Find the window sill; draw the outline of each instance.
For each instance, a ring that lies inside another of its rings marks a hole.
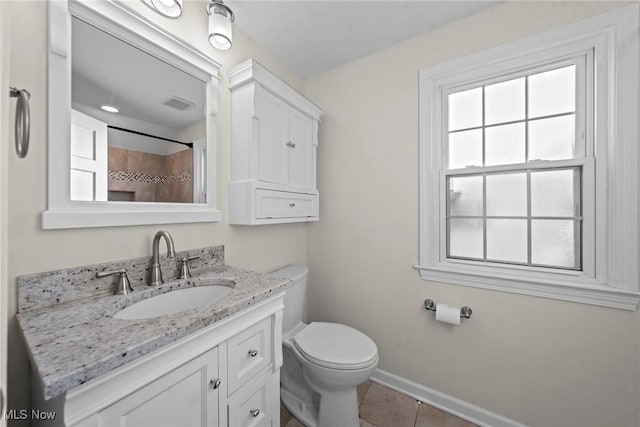
[[[601,306],[634,311],[640,302],[640,292],[630,290],[614,288],[579,274],[567,274],[565,278],[558,275],[538,275],[522,271],[498,271],[494,268],[490,271],[467,265],[444,262],[432,266],[416,265],[422,279],[426,280],[527,295]]]

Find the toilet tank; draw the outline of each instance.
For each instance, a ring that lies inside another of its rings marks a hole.
[[[286,291],[284,298],[283,331],[284,334],[300,322],[303,321],[307,283],[308,271],[308,267],[301,265],[291,265],[271,273],[274,276],[286,278],[292,280],[292,285]]]

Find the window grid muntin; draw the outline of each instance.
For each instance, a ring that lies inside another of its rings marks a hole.
[[[444,139],[441,153],[444,169],[449,169],[449,134],[482,128],[482,165],[473,165],[473,167],[483,167],[485,163],[485,128],[520,123],[525,123],[525,163],[530,161],[529,156],[529,122],[535,120],[543,120],[563,116],[574,115],[575,138],[574,143],[574,158],[585,157],[587,150],[585,132],[585,125],[587,112],[584,104],[588,95],[587,84],[587,65],[593,62],[593,51],[587,51],[579,55],[573,57],[550,62],[499,76],[494,76],[477,82],[447,88],[442,91],[442,121],[444,132]],[[528,119],[529,89],[529,77],[535,75],[571,66],[575,66],[574,79],[574,110],[570,112],[551,114]],[[525,119],[485,125],[485,111],[484,88],[490,85],[525,77]],[[482,87],[482,126],[478,126],[461,129],[449,130],[449,105],[448,100],[450,95],[470,90]]]
[[[550,268],[563,270],[582,271],[583,261],[582,241],[583,225],[582,207],[583,189],[583,167],[579,165],[575,166],[567,166],[563,164],[555,167],[551,166],[522,169],[509,169],[486,172],[479,170],[472,173],[456,173],[452,171],[445,174],[446,200],[445,217],[446,227],[446,257],[450,259],[466,260],[487,263],[516,265],[532,267]],[[574,171],[574,186],[573,190],[574,202],[574,216],[531,216],[531,173],[549,171],[568,170]],[[574,249],[574,258],[573,267],[532,263],[532,224],[533,220],[566,221],[573,221],[574,225],[573,243]],[[497,215],[487,215],[486,179],[487,175],[519,173],[526,173],[527,209],[527,216]],[[487,219],[511,219],[527,221],[527,263],[522,263],[492,259],[487,258]],[[452,256],[450,252],[450,241],[451,231],[450,220],[455,218],[466,219],[481,219],[483,228],[483,251],[482,258],[478,258],[458,256]],[[450,215],[451,207],[451,178],[482,176],[482,216],[474,215]],[[564,160],[544,163],[566,163]]]

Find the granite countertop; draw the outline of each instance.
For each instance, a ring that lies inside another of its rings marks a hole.
[[[50,399],[180,339],[198,330],[236,313],[287,288],[289,280],[226,265],[217,265],[193,273],[192,279],[168,280],[158,287],[134,286],[135,291],[127,295],[112,295],[110,292],[23,311],[17,314],[17,320],[33,365],[42,382],[45,399]],[[174,314],[139,320],[122,320],[113,317],[118,311],[137,302],[153,296],[174,290],[196,286],[205,286],[212,284],[230,286],[233,290],[220,300],[200,307]]]

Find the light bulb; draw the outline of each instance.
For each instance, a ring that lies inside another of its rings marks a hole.
[[[231,48],[232,42],[232,26],[233,14],[224,6],[214,5],[210,8],[209,25],[209,41],[211,45],[220,50],[227,50]]]
[[[145,2],[155,10],[164,16],[171,18],[178,18],[182,14],[183,0],[146,0]]]

